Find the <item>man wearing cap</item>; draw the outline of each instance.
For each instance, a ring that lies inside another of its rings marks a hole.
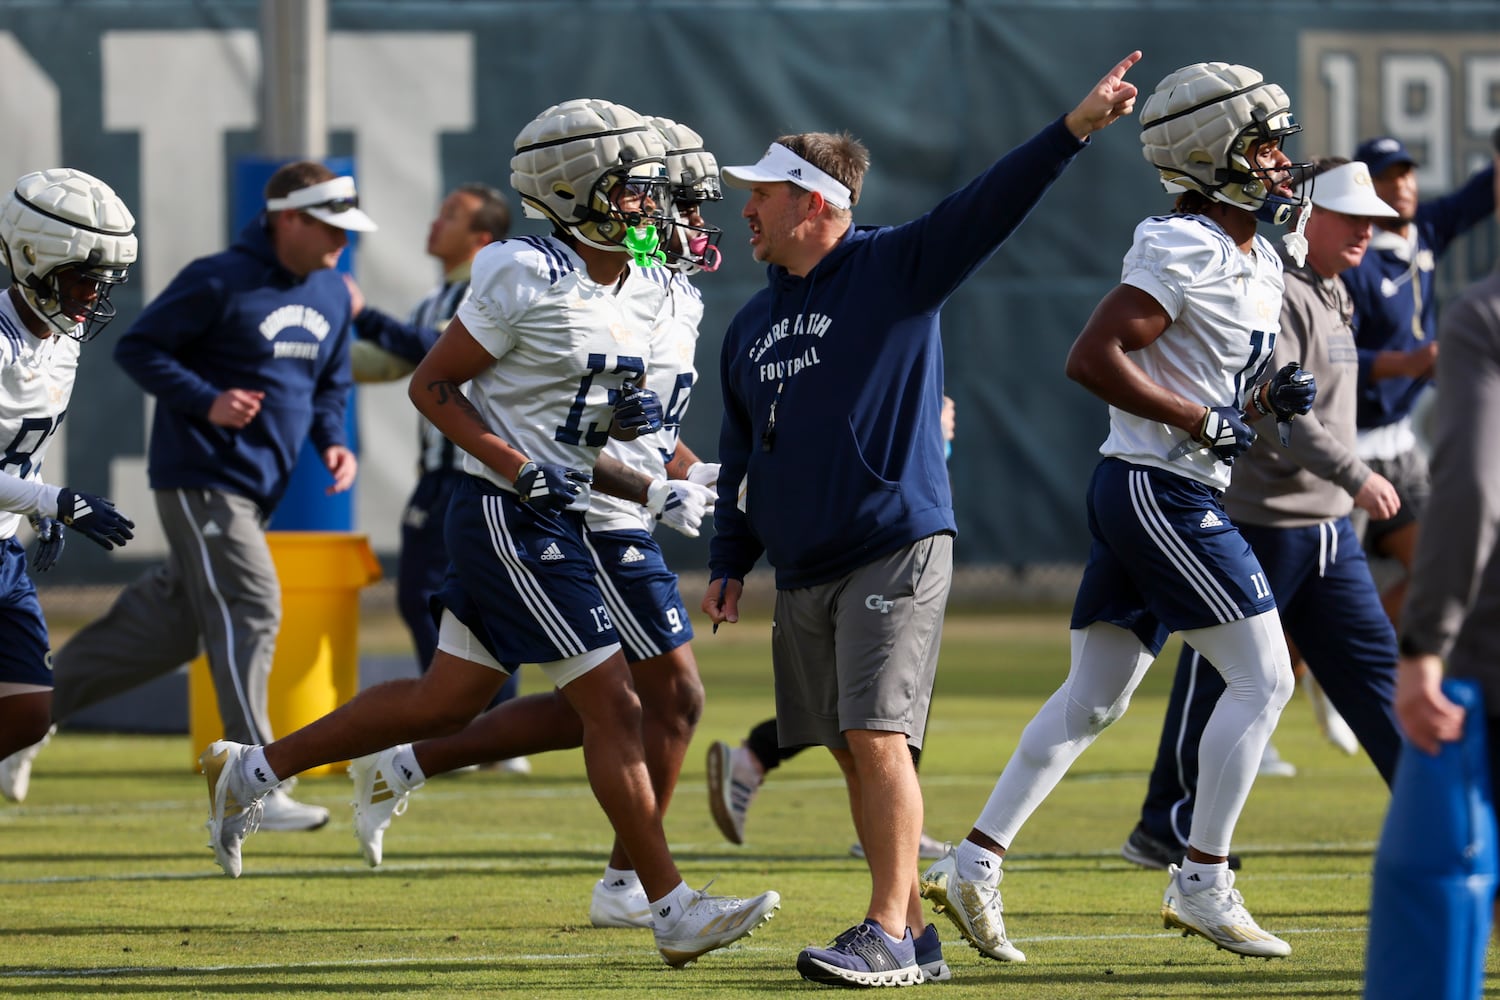
[[[1378,195],[1398,213],[1391,219],[1375,219],[1376,229],[1362,263],[1341,276],[1354,301],[1356,340],[1359,349],[1358,448],[1360,457],[1393,482],[1401,496],[1401,511],[1384,522],[1373,517],[1366,528],[1357,514],[1367,553],[1397,560],[1409,575],[1414,556],[1418,525],[1431,489],[1426,461],[1413,429],[1413,408],[1434,377],[1437,350],[1436,264],[1454,240],[1495,212],[1494,164],[1476,172],[1458,191],[1418,204],[1417,161],[1399,139],[1385,135],[1360,143],[1353,159],[1367,164]],[[1407,586],[1404,577],[1384,593],[1382,600],[1393,621],[1397,621]]]
[[[1319,390],[1311,413],[1298,418],[1284,445],[1275,434],[1263,434],[1238,458],[1222,503],[1259,560],[1286,632],[1387,783],[1391,782],[1400,745],[1392,708],[1396,654],[1395,637],[1348,515],[1356,507],[1375,519],[1390,518],[1400,506],[1395,487],[1356,455],[1355,408],[1359,362],[1351,324],[1352,304],[1337,276],[1358,265],[1371,238],[1372,223],[1395,218],[1395,211],[1377,196],[1366,164],[1333,159],[1320,162],[1311,189],[1311,214],[1306,225],[1307,259],[1301,267],[1283,250],[1285,288],[1271,369],[1296,360],[1314,373]],[[1157,870],[1180,862],[1191,825],[1198,778],[1198,747],[1206,724],[1226,686],[1218,669],[1205,657],[1184,644],[1140,821],[1121,850],[1126,860]]]
[[[753,256],[768,265],[768,283],[736,315],[724,339],[720,376],[725,405],[719,454],[722,461],[708,589],[701,606],[715,624],[736,621],[744,577],[763,553],[775,569],[777,593],[773,646],[778,734],[781,745],[828,745],[842,768],[873,884],[866,918],[838,936],[832,947],[804,949],[796,964],[803,977],[831,985],[902,986],[923,982],[927,975],[915,955],[935,951],[936,935],[923,918],[915,868],[923,818],[922,796],[908,747],[922,744],[951,572],[954,522],[940,421],[944,379],[938,315],[945,300],[1016,228],[1094,132],[1130,112],[1137,89],[1122,78],[1141,56],[1137,51],[1118,63],[1078,105],[923,216],[901,227],[855,227],[851,217],[869,161],[865,147],[847,134],[805,133],[781,137],[755,165],[724,169],[725,183],[750,191],[745,210]]]
[[[266,212],[246,227],[229,250],[190,262],[143,312],[115,346],[115,361],[156,400],[149,445],[148,476],[170,552],[167,562],[150,570],[121,593],[110,610],[54,654],[54,718],[60,721],[96,702],[170,672],[206,650],[225,734],[231,740],[260,743],[273,738],[267,720],[267,686],[281,614],[279,584],[263,528],[284,493],[304,438],[312,438],[329,473],[329,494],[349,490],[356,475],[356,458],[346,445],[345,412],[352,383],[348,358],[351,324],[350,292],[335,267],[352,231],[374,231],[375,224],[358,206],[354,181],[314,162],[295,162],[277,169],[266,185]],[[316,829],[327,822],[327,809],[297,803],[281,789],[267,797],[262,830]]]

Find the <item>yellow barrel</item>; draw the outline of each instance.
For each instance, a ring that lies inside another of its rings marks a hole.
[[[267,538],[282,590],[282,621],[269,682],[269,720],[273,733],[281,736],[311,723],[352,698],[358,691],[359,589],[380,579],[381,569],[365,535],[345,532],[268,532]],[[193,767],[208,744],[224,735],[216,695],[206,657],[201,655],[189,667],[190,730]],[[347,761],[309,769],[310,776],[345,770]]]

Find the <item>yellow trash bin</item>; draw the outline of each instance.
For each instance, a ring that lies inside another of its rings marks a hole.
[[[365,535],[345,532],[286,531],[266,533],[282,592],[282,620],[269,681],[269,722],[275,735],[287,734],[319,718],[351,699],[358,692],[358,653],[359,589],[380,579],[381,569]],[[198,657],[189,667],[190,731],[194,768],[203,749],[224,735],[215,690],[205,656]],[[310,769],[308,776],[345,770],[347,761]]]

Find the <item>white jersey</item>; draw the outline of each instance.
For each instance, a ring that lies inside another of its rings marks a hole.
[[[74,383],[81,344],[74,338],[56,334],[40,339],[26,329],[8,292],[0,292],[0,448],[0,539],[14,537],[24,515],[44,512],[55,515],[57,488],[44,486],[40,471],[52,435],[64,420]]]
[[[471,380],[466,396],[491,429],[535,462],[591,471],[607,439],[615,402],[627,379],[639,384],[650,353],[652,333],[662,309],[664,290],[631,267],[620,282],[602,286],[589,278],[584,262],[564,243],[550,236],[511,239],[488,245],[474,259],[469,297],[456,314],[473,337],[498,361]],[[513,483],[468,454],[463,469],[513,492]],[[570,507],[586,509],[590,491],[585,487]]]
[[[630,441],[610,440],[604,451],[633,470],[657,479],[665,475],[664,467],[676,451],[681,425],[697,375],[693,360],[704,310],[701,293],[682,273],[661,266],[643,270],[642,274],[666,289],[667,293],[661,318],[653,334],[646,386],[660,395],[664,413],[662,430]],[[595,491],[586,520],[590,530],[599,531],[653,529],[654,517],[641,505]]]
[[[1136,228],[1133,246],[1124,259],[1121,282],[1151,294],[1173,320],[1157,341],[1127,356],[1154,382],[1204,406],[1241,408],[1270,363],[1280,324],[1283,273],[1281,260],[1268,241],[1257,234],[1250,254],[1244,253],[1218,225],[1198,215],[1176,215],[1146,219]],[[1198,447],[1175,459],[1168,457],[1188,433],[1110,406],[1110,433],[1099,452],[1139,465],[1158,468],[1222,489],[1229,484],[1230,466]]]

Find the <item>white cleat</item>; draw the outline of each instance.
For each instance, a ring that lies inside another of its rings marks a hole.
[[[221,740],[211,743],[199,758],[200,770],[206,776],[211,805],[210,815],[207,825],[210,832],[210,845],[215,853],[216,860],[225,873],[236,878],[241,874],[241,846],[244,839],[258,829],[262,811],[262,796],[256,796],[245,788],[240,773],[241,761],[248,745]]]
[[[1165,927],[1181,929],[1184,935],[1197,934],[1206,938],[1218,947],[1244,956],[1269,958],[1286,957],[1291,953],[1290,945],[1260,928],[1243,904],[1243,897],[1234,887],[1235,873],[1225,870],[1215,884],[1190,894],[1181,890],[1179,866],[1172,865],[1168,868],[1170,880],[1160,909]]]
[[[934,902],[935,912],[947,915],[965,939],[982,954],[995,960],[1020,963],[1025,961],[1025,954],[1007,940],[999,884],[1004,872],[997,869],[998,877],[993,885],[982,881],[968,881],[959,877],[956,870],[956,851],[950,850],[921,877],[920,886],[921,896]]]
[[[57,731],[57,727],[53,724],[41,740],[0,760],[0,795],[9,800],[18,803],[23,802],[28,794],[33,762]]]
[[[716,741],[710,746],[707,756],[707,778],[711,814],[723,836],[733,844],[743,845],[746,816],[763,780],[763,775],[751,752],[744,746],[730,748],[727,743]]]
[[[287,792],[289,781],[267,793],[262,799],[263,812],[259,825],[261,831],[284,832],[317,830],[329,822],[329,811],[325,807],[303,803],[293,799]]]
[[[1310,671],[1301,677],[1301,685],[1311,703],[1316,721],[1325,738],[1346,755],[1355,755],[1361,750],[1358,740],[1347,722],[1333,705]]]
[[[712,896],[700,890],[682,914],[672,914],[670,905],[653,913],[657,949],[670,967],[683,967],[710,951],[718,949],[749,935],[773,917],[780,904],[780,895],[774,891],[768,891],[750,899]]]
[[[653,928],[651,907],[641,883],[637,880],[626,881],[622,879],[618,885],[610,885],[602,878],[595,884],[589,909],[589,915],[592,926],[602,928]]]
[[[1297,770],[1295,764],[1282,758],[1274,745],[1267,742],[1257,769],[1257,775],[1261,777],[1295,777]]]
[[[354,815],[354,832],[367,863],[372,867],[379,867],[383,858],[383,836],[393,819],[406,811],[411,791],[421,788],[425,781],[410,785],[397,774],[394,762],[399,746],[355,759],[350,765],[349,774],[355,786],[355,798],[352,803]]]

